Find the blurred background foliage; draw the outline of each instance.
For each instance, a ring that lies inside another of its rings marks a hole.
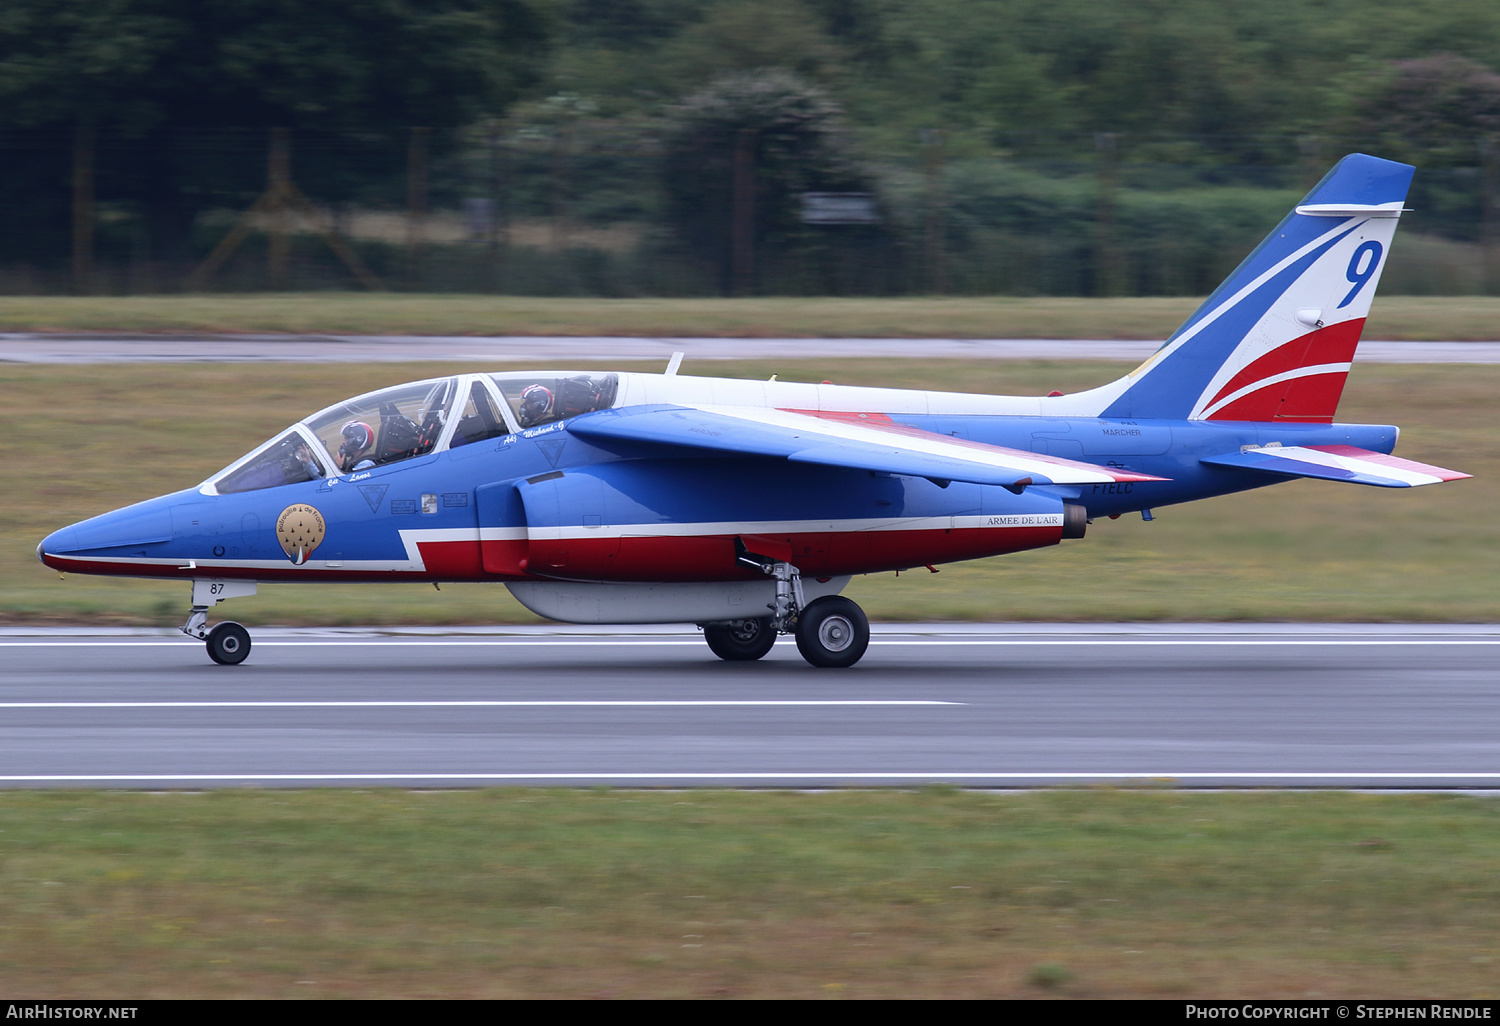
[[[1483,0],[967,0],[380,0],[6,0],[0,19],[0,288],[13,293],[347,288],[354,266],[320,235],[342,241],[379,287],[550,295],[913,294],[1175,295],[1207,292],[1341,154],[1360,149],[1418,165],[1409,222],[1386,277],[1386,290],[1419,294],[1500,293],[1500,5]],[[308,207],[251,206],[267,192],[270,132],[284,129],[283,167]],[[853,224],[808,220],[803,195],[853,193],[865,207]],[[205,274],[203,261],[238,226],[234,247]]]

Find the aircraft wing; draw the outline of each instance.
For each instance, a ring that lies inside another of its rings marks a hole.
[[[783,457],[791,461],[1015,488],[1033,484],[1082,484],[1166,480],[1159,477],[955,438],[897,424],[884,414],[837,413],[740,407],[653,405],[603,411],[568,421],[567,430],[589,441],[643,443],[745,455]]]
[[[1470,475],[1347,445],[1325,446],[1275,446],[1248,448],[1236,453],[1201,458],[1202,463],[1287,476],[1339,481],[1385,487],[1412,487],[1466,478]]]

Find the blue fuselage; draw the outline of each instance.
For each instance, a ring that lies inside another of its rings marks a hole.
[[[1281,480],[1274,475],[1206,465],[1199,458],[1257,445],[1348,445],[1389,454],[1398,432],[1389,426],[981,416],[899,416],[898,423],[942,435],[1153,475],[1165,481],[1078,485],[1035,484],[1020,490],[750,457],[620,446],[609,450],[583,441],[561,423],[336,477],[220,496],[185,489],[63,528],[42,541],[38,557],[59,570],[147,577],[273,580],[710,580],[740,577],[735,547],[761,544],[811,574],[860,573],[990,555],[1058,541],[1063,505],[1081,506],[1089,518],[1110,516],[1249,489]],[[293,510],[313,509],[319,521],[312,541],[291,541]]]

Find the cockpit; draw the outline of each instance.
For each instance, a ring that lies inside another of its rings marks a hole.
[[[317,413],[270,440],[207,481],[200,490],[207,494],[233,494],[361,472],[500,436],[614,406],[619,390],[618,375],[547,371],[518,372],[466,374],[399,385],[346,400]]]

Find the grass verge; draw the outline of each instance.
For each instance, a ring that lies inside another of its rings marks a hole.
[[[0,794],[0,988],[9,998],[354,997],[1172,997],[1480,997],[1499,995],[1500,806],[1494,798],[1332,793],[1183,793],[1170,790],[988,793],[936,788],[920,792],[336,791],[220,791],[205,793],[32,792]]]
[[[1301,481],[1164,510],[1152,524],[1133,517],[1095,522],[1086,539],[1043,550],[912,573],[856,578],[848,593],[879,620],[1183,620],[1490,621],[1500,619],[1500,525],[1476,512],[1500,505],[1500,432],[1492,417],[1500,367],[1369,365],[1355,369],[1340,414],[1344,420],[1403,424],[1400,454],[1473,473],[1475,480],[1403,491]],[[65,524],[197,482],[308,412],[366,389],[460,369],[435,365],[144,365],[55,367],[0,365],[0,391],[7,399],[13,447],[0,469],[0,622],[178,625],[186,614],[184,585],[73,576],[61,580],[34,560],[37,541]],[[253,624],[442,624],[536,622],[502,587],[491,585],[391,585],[378,587],[267,585],[255,596],[220,608],[222,615]],[[878,360],[826,362],[798,361],[786,376],[846,383],[1029,394],[1088,387],[1120,374],[1120,364]],[[724,363],[713,370],[726,376],[766,377],[786,364]]]
[[[1201,302],[1193,297],[1109,298],[1036,297],[657,299],[610,299],[411,294],[292,293],[284,294],[102,297],[0,297],[0,331],[47,332],[104,332],[479,335],[538,335],[683,337],[1166,338]],[[1390,297],[1377,300],[1364,334],[1368,339],[1493,340],[1500,334],[1500,297]]]

